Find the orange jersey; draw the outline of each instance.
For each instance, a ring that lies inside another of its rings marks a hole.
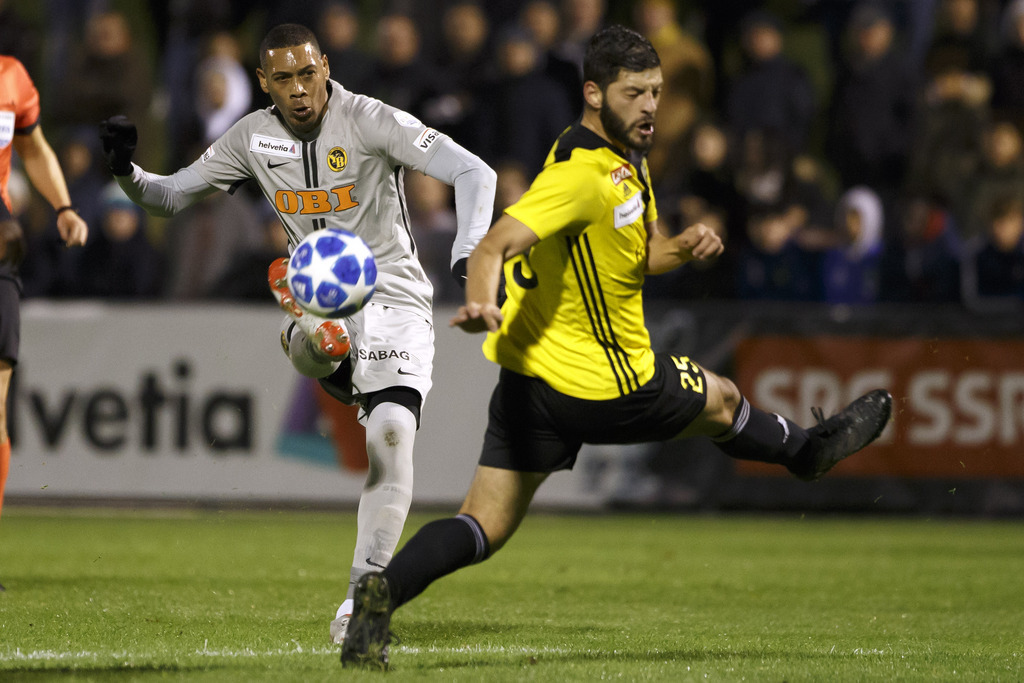
[[[0,54],[0,195],[5,206],[9,209],[8,180],[10,175],[12,148],[12,142],[15,134],[29,134],[38,123],[40,111],[39,94],[24,66],[16,58]]]

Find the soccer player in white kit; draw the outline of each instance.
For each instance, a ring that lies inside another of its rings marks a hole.
[[[270,30],[260,45],[259,83],[274,105],[243,117],[192,164],[168,176],[150,174],[130,161],[137,142],[136,126],[122,116],[109,119],[100,126],[108,165],[129,197],[153,215],[171,215],[219,189],[231,193],[246,180],[255,180],[279,215],[293,248],[309,232],[330,227],[345,229],[362,236],[373,252],[379,269],[375,295],[365,308],[343,321],[352,346],[342,362],[305,337],[309,327],[287,319],[283,331],[287,353],[300,373],[316,377],[336,399],[360,403],[370,467],[359,503],[356,544],[348,592],[330,627],[333,642],[344,640],[354,585],[364,573],[388,565],[399,539],[411,504],[413,476],[412,450],[422,405],[430,389],[433,353],[432,286],[418,260],[411,234],[403,188],[403,169],[412,168],[454,186],[458,228],[451,259],[453,275],[465,278],[465,260],[490,226],[495,188],[495,173],[476,156],[407,113],[372,98],[350,92],[330,78],[330,67],[310,29],[285,23]]]

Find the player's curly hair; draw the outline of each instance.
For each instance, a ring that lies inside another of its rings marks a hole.
[[[272,49],[302,45],[310,43],[319,54],[321,50],[315,35],[310,29],[302,25],[293,23],[285,23],[273,27],[262,40],[259,47],[260,68],[265,68],[266,52]]]
[[[617,78],[620,70],[624,69],[631,72],[638,72],[660,66],[660,58],[650,41],[638,32],[620,25],[613,25],[598,32],[590,39],[584,58],[583,71],[584,81],[593,81],[602,91]]]

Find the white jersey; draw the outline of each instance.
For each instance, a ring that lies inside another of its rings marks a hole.
[[[433,289],[416,255],[404,193],[404,167],[422,171],[447,136],[426,126],[413,116],[373,98],[349,92],[332,79],[325,112],[316,139],[303,140],[291,133],[274,106],[248,114],[236,123],[189,167],[211,185],[230,192],[249,179],[254,178],[280,217],[293,247],[308,233],[331,226],[356,233],[365,240],[377,259],[378,277],[374,302],[388,306],[415,310],[429,319]]]

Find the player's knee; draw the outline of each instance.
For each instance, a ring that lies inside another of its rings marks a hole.
[[[728,378],[710,372],[706,373],[709,380],[710,390],[704,417],[706,421],[722,427],[724,429],[729,429],[732,425],[736,411],[742,402],[742,396],[737,386]]]

